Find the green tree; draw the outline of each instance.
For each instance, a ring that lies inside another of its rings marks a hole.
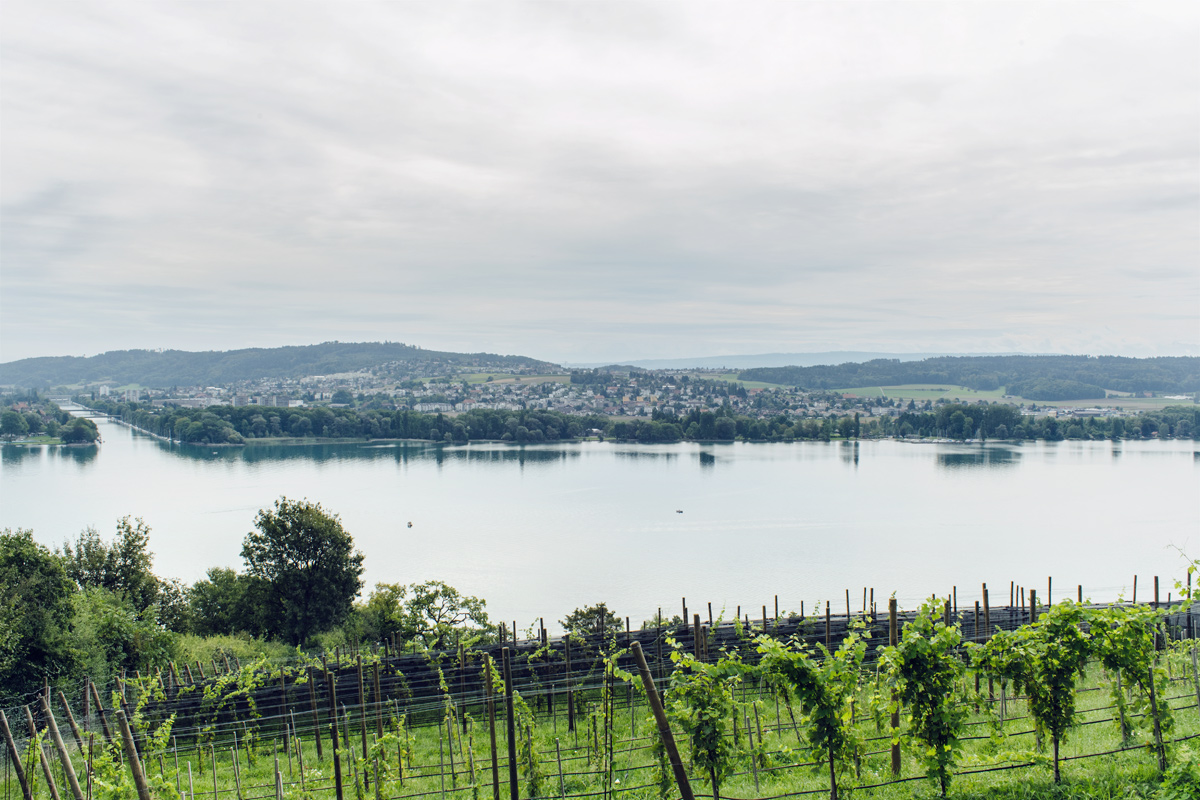
[[[266,588],[261,581],[239,573],[229,568],[214,567],[207,571],[206,578],[196,582],[189,590],[189,609],[193,631],[201,636],[224,635],[245,632],[255,636],[263,634],[262,618],[259,609]]]
[[[67,573],[81,589],[102,588],[126,598],[140,615],[157,602],[161,583],[152,571],[153,555],[148,548],[151,529],[141,518],[133,519],[127,516],[118,520],[116,535],[111,545],[104,543],[96,529],[90,526],[81,532],[74,545],[65,541],[60,553]]]
[[[93,587],[74,595],[74,613],[71,640],[87,675],[102,685],[125,671],[149,671],[156,667],[166,667],[178,651],[178,637],[157,621],[154,608],[139,612],[125,596],[106,589]]]
[[[76,662],[75,652],[70,645],[69,634],[73,612],[72,599],[77,589],[68,576],[58,556],[33,540],[31,529],[5,530],[0,535],[0,627],[0,685],[7,694],[25,694],[39,689],[45,679],[73,673]]]
[[[247,533],[242,551],[248,575],[264,582],[265,594],[262,610],[265,628],[269,634],[299,645],[308,637],[328,630],[344,621],[352,611],[354,599],[362,586],[363,558],[337,516],[328,513],[318,504],[302,501],[291,501],[285,497],[276,501],[273,510],[260,510],[255,521],[257,532]]]
[[[608,607],[606,603],[602,602],[594,605],[576,609],[559,622],[568,633],[586,637],[599,635],[603,630],[613,634],[623,628],[620,618],[612,611]]]
[[[83,418],[75,418],[62,428],[58,436],[62,442],[68,444],[88,444],[97,442],[99,438],[99,432],[95,424],[91,420]]]
[[[404,602],[409,588],[401,583],[376,583],[365,602],[356,606],[356,612],[362,624],[362,631],[365,636],[377,641],[382,640],[398,632],[406,639],[411,638],[405,613]]]
[[[12,410],[8,410],[0,414],[0,435],[10,440],[23,436],[27,433],[29,429],[28,424],[23,415],[18,412]]]
[[[450,637],[456,630],[473,635],[480,633],[490,625],[486,609],[486,601],[480,598],[462,594],[456,589],[440,580],[410,584],[404,615],[406,630],[410,631],[410,636],[418,639],[429,649],[446,649],[450,643]]]

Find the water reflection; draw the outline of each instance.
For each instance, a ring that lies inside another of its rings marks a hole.
[[[477,446],[449,446],[438,443],[405,441],[393,443],[250,444],[242,447],[219,447],[160,443],[161,448],[189,460],[212,462],[226,462],[241,461],[252,464],[265,462],[300,461],[323,463],[338,461],[371,462],[386,461],[402,464],[418,461],[431,461],[438,465],[458,462],[485,463],[546,464],[580,458],[579,450],[558,446],[534,447],[488,444]]]
[[[99,445],[65,445],[58,448],[60,457],[67,458],[81,465],[89,464],[95,460],[99,452]]]
[[[857,468],[859,464],[860,448],[860,442],[857,440],[852,441],[849,440],[841,442],[840,453],[843,463],[850,464]]]
[[[35,448],[22,445],[16,445],[6,444],[0,446],[0,459],[3,463],[16,465],[28,458],[34,456],[40,456],[42,449],[40,446]]]
[[[987,467],[1016,466],[1021,455],[1019,450],[1002,447],[987,447],[971,451],[945,452],[937,452],[937,465],[949,469],[959,469],[977,467]]]
[[[644,460],[648,460],[661,459],[671,461],[678,458],[678,453],[654,449],[636,450],[629,450],[621,449],[612,451],[615,457],[633,460],[637,459]],[[642,447],[653,447],[653,445],[642,445]]]
[[[699,463],[702,468],[711,468],[715,466],[716,462],[716,457],[711,453],[701,451],[698,453]]]

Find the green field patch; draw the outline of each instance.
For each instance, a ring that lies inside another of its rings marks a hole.
[[[977,390],[967,387],[949,384],[908,384],[904,385],[873,387],[861,387],[836,390],[843,393],[856,394],[860,396],[880,396],[894,399],[913,400],[960,399],[965,400],[1000,400],[1005,398],[1003,389],[989,390]]]
[[[744,388],[749,389],[784,388],[784,385],[760,381],[747,381],[739,380],[737,371],[719,374],[702,376],[726,382],[741,384]]]
[[[854,395],[858,397],[885,397],[882,387],[875,386],[873,387],[858,387],[838,390],[844,394]]]

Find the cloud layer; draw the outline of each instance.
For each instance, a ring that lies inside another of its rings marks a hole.
[[[440,349],[489,350],[568,360],[836,349],[1089,352],[1141,355],[1200,353],[1200,68],[1196,45],[1200,16],[1185,4],[721,4],[63,3],[14,1],[0,36],[0,360],[131,347],[209,349],[355,339],[398,340]]]

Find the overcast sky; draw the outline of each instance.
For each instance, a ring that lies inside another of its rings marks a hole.
[[[692,3],[62,2],[6,0],[0,48],[0,360],[132,348],[224,349],[341,340],[393,340],[438,349],[502,352],[571,361],[837,349],[972,352],[1021,351],[1139,355],[1200,354],[1200,20],[1194,3]]]

